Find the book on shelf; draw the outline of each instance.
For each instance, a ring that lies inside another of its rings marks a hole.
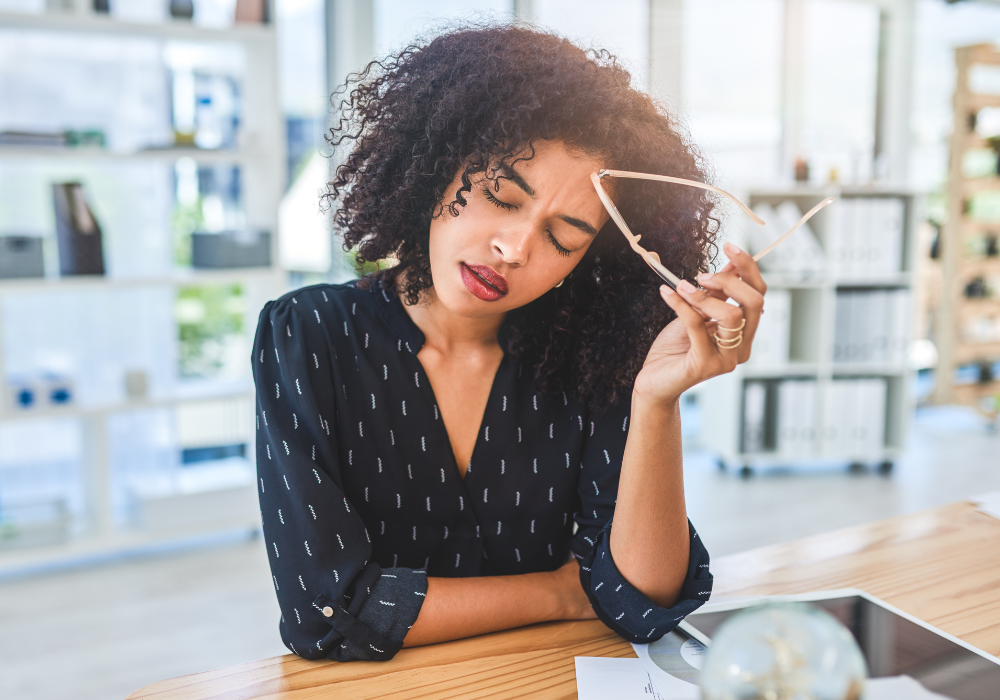
[[[843,197],[831,211],[833,224],[828,243],[828,250],[833,269],[837,277],[846,279],[894,274],[901,271],[905,220],[905,201],[899,197],[867,197]]]
[[[753,351],[747,363],[748,368],[778,368],[786,365],[789,361],[792,298],[790,290],[776,289],[768,291],[766,298],[766,313],[762,315],[754,338]]]
[[[103,275],[105,270],[102,246],[102,235],[100,227],[88,205],[82,185],[77,182],[53,183],[53,191],[60,269],[61,275]]]
[[[904,288],[899,289],[838,290],[836,300],[833,359],[835,363],[862,363],[900,366],[907,362],[909,343],[910,290]]]

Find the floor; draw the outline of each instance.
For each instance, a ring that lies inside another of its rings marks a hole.
[[[285,653],[276,632],[278,614],[262,542],[254,539],[240,544],[0,583],[0,698],[7,700],[119,700],[137,688],[160,679]],[[778,541],[927,508],[1000,488],[1000,435],[986,431],[977,417],[960,409],[938,408],[918,412],[907,451],[890,478],[872,474],[849,474],[844,470],[760,472],[749,479],[718,470],[709,454],[693,450],[687,453],[685,468],[689,515],[715,557]]]

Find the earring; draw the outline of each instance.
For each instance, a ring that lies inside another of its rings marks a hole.
[[[560,282],[555,285],[555,288],[558,288],[562,286],[565,280],[565,277],[564,279],[559,281]]]

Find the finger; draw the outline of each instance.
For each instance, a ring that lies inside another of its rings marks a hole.
[[[744,310],[744,315],[754,314],[758,317],[764,304],[764,295],[738,276],[733,272],[725,273],[704,273],[698,277],[699,284],[715,298],[730,298],[737,302]]]
[[[753,340],[758,329],[765,300],[763,295],[738,277],[734,270],[726,273],[704,274],[699,276],[698,281],[707,290],[722,298],[731,298],[739,304],[743,311],[743,316],[745,323],[742,329],[743,334],[743,341],[738,347],[738,362],[742,363],[747,361],[750,357]],[[722,331],[720,337],[726,337],[733,334]],[[730,329],[738,326],[725,326]]]
[[[685,280],[678,285],[677,292],[697,311],[709,318],[717,319],[721,325],[727,328],[734,328],[743,325],[744,314],[741,308],[728,303],[713,296],[703,290],[699,290]],[[721,337],[735,337],[735,333],[728,335],[721,333]]]
[[[729,262],[724,270],[725,271],[731,264],[741,278],[761,294],[766,293],[767,286],[763,279],[757,262],[747,253],[734,244],[728,242],[724,245],[724,249],[729,258]]]
[[[661,296],[670,308],[673,309],[688,333],[692,348],[698,357],[708,357],[713,351],[714,341],[711,337],[705,323],[705,319],[694,309],[677,293],[666,285],[660,285],[660,292]]]

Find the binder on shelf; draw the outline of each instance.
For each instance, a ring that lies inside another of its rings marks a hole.
[[[754,347],[747,365],[756,368],[776,368],[788,365],[791,327],[791,294],[790,290],[776,289],[768,291],[766,303],[767,312],[761,316],[754,340]]]
[[[778,452],[784,457],[806,457],[814,454],[816,445],[816,416],[817,384],[816,380],[785,380],[778,383]]]
[[[779,272],[804,279],[822,273],[826,266],[824,253],[808,224],[803,224],[798,231],[761,262],[761,269],[765,271]],[[776,240],[787,230],[796,224],[803,214],[793,201],[785,201],[776,208],[764,203],[759,204],[752,210],[767,223],[762,227],[753,227],[750,231],[749,247],[751,253],[758,253]]]
[[[53,184],[53,191],[60,269],[61,275],[105,275],[101,230],[88,205],[82,185],[77,182]]]
[[[905,221],[905,205],[902,198],[883,196],[852,196],[841,199],[839,215],[835,217],[830,244],[830,256],[836,276],[841,279],[851,279],[889,275],[900,272],[902,268],[903,240]]]
[[[761,453],[773,451],[775,447],[774,405],[774,382],[764,381],[747,381],[744,386],[743,397],[742,452],[747,453]]]
[[[833,357],[835,363],[858,363],[899,366],[907,362],[908,354],[910,321],[909,317],[910,293],[907,288],[895,289],[849,290],[838,291],[836,300]]]
[[[824,423],[821,433],[821,451],[824,456],[851,458],[877,457],[884,448],[887,404],[887,381],[883,378],[864,378],[860,379],[838,379],[829,383],[823,397],[823,409]]]

